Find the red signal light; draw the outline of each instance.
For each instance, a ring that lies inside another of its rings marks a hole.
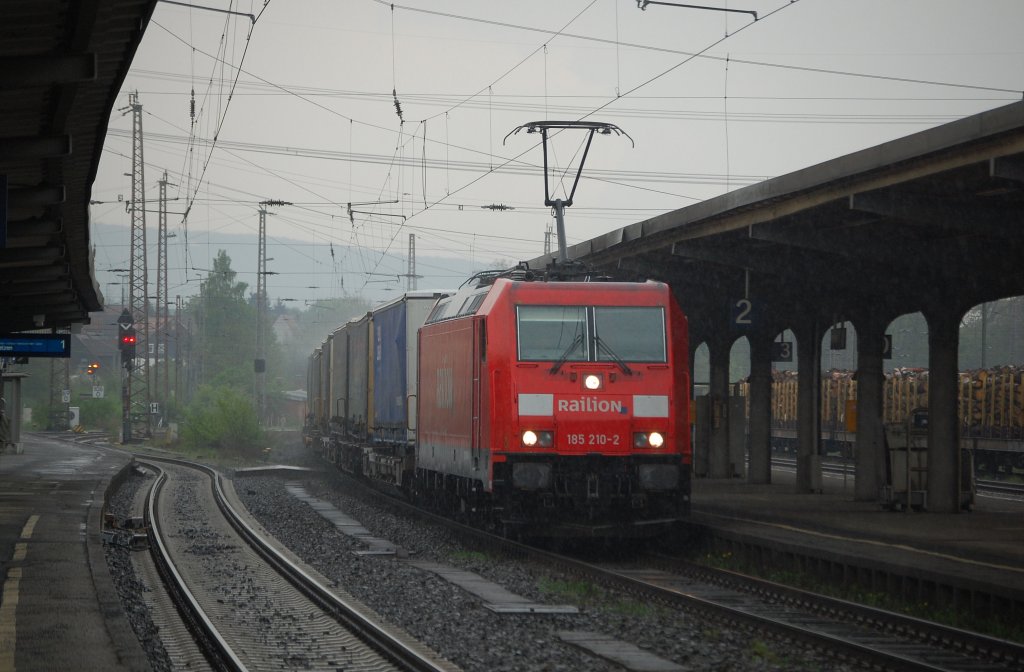
[[[136,343],[136,336],[132,335],[126,335],[122,337],[122,343],[128,345],[132,345]]]

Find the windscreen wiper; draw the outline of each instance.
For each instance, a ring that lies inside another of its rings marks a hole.
[[[549,371],[549,373],[553,374],[557,373],[567,360],[572,353],[576,346],[582,343],[583,339],[582,333],[578,333],[574,340],[569,345],[563,353],[553,365]]]
[[[599,336],[595,336],[595,341],[599,351],[603,350],[620,368],[625,375],[633,375],[633,372],[630,368]]]

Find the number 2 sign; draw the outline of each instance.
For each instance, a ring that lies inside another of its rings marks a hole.
[[[734,327],[745,330],[753,328],[756,324],[756,320],[758,313],[758,308],[753,301],[747,298],[743,298],[731,302],[730,308],[731,314],[731,322]]]

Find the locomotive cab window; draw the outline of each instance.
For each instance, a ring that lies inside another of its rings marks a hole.
[[[665,315],[662,307],[588,306],[521,306],[517,307],[518,354],[521,361],[596,361],[647,362],[662,363],[667,361]]]
[[[567,361],[584,361],[588,359],[587,317],[585,308],[581,306],[517,306],[517,327],[519,360],[562,360]]]
[[[663,362],[667,361],[666,354],[664,311],[659,307],[610,307],[600,306],[593,309],[594,334],[597,346],[594,350],[597,361],[613,361],[617,358],[627,362]]]

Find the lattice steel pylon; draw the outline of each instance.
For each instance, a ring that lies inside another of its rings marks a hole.
[[[182,356],[182,333],[181,316],[183,308],[183,303],[181,295],[176,295],[175,303],[176,307],[175,312],[175,353],[174,360],[175,364],[174,385],[174,398],[178,406],[182,405],[184,398],[182,394],[181,380]]]
[[[169,368],[168,292],[167,229],[167,194],[168,178],[166,169],[159,183],[158,234],[158,265],[157,269],[156,318],[154,333],[154,366],[153,387],[160,402],[159,411],[166,420],[170,401]]]
[[[259,203],[258,260],[256,301],[257,315],[256,338],[256,351],[254,363],[255,383],[255,407],[261,424],[265,422],[266,414],[266,382],[265,378],[266,364],[265,344],[266,340],[266,315],[268,306],[265,277],[269,274],[266,270],[266,218],[268,206],[278,206],[291,205],[291,203],[279,200],[267,200]]]
[[[255,384],[255,406],[260,424],[265,416],[265,337],[266,285],[265,281],[266,271],[266,208],[267,202],[261,202],[259,212],[258,247],[258,260],[256,302],[257,317],[256,334],[256,347],[254,364]]]
[[[132,198],[130,206],[131,220],[131,242],[129,310],[136,330],[136,356],[132,366],[128,367],[125,374],[125,383],[127,391],[129,425],[125,428],[131,433],[123,438],[127,441],[137,437],[151,437],[149,369],[149,336],[147,291],[148,287],[143,146],[142,107],[136,92],[129,94],[129,104],[125,110],[132,113],[133,126],[132,141]]]

